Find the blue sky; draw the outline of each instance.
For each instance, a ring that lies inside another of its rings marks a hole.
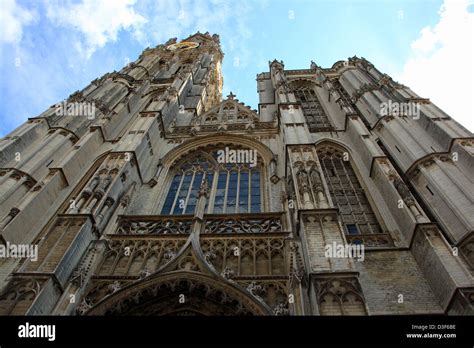
[[[231,1],[211,0],[207,1],[105,0],[100,1],[86,0],[69,1],[49,0],[0,0],[0,136],[5,136],[29,117],[33,117],[106,72],[117,70],[130,61],[135,60],[144,48],[162,43],[172,36],[182,39],[198,31],[219,34],[225,55],[223,64],[224,84],[224,96],[233,91],[241,101],[256,109],[258,102],[255,77],[257,73],[268,70],[268,61],[276,58],[284,61],[286,69],[308,69],[311,60],[324,67],[329,67],[335,62],[355,55],[365,57],[382,71],[410,87],[423,97],[429,98],[470,130],[474,132],[474,109],[473,105],[474,85],[474,5],[472,0],[368,1],[313,1]],[[448,73],[462,68],[462,74]]]

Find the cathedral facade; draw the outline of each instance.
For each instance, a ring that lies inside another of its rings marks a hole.
[[[221,50],[218,36],[198,33],[178,43],[175,38],[142,53],[138,59],[118,72],[108,73],[17,128],[0,142],[0,315],[353,315],[474,314],[474,135],[429,101],[381,72],[364,58],[353,57],[325,69],[312,62],[308,69],[286,70],[282,61],[269,62],[269,71],[258,74],[259,111],[251,109],[231,94],[222,99]]]

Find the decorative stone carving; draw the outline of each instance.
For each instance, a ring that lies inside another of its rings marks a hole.
[[[113,283],[109,285],[109,290],[112,292],[110,293],[114,293],[121,289],[122,286],[120,282],[118,281],[114,281]]]
[[[262,294],[263,290],[262,286],[257,284],[255,281],[252,281],[247,287],[246,289],[254,296],[260,299],[261,299],[260,295]]]
[[[204,254],[205,260],[209,262],[217,257],[216,253],[213,251],[208,251]]]
[[[176,253],[174,251],[168,250],[164,255],[165,260],[169,261],[173,259],[176,255]]]
[[[309,197],[310,187],[308,178],[308,174],[304,168],[300,168],[297,172],[296,174],[298,181],[298,185],[300,194],[303,196],[307,195],[304,200],[305,202],[309,202],[310,201]]]
[[[25,315],[27,310],[39,294],[45,281],[41,279],[21,278],[13,278],[0,295],[0,304],[3,304],[0,308],[0,315]]]
[[[123,207],[127,207],[130,201],[130,196],[128,195],[124,195],[120,200],[120,205]]]
[[[415,199],[410,191],[408,187],[398,175],[393,180],[394,185],[397,191],[400,195],[405,203],[407,205],[417,221],[420,222],[428,222],[429,220],[423,215],[421,211],[418,207]]]
[[[373,84],[365,83],[355,91],[353,92],[352,97],[352,101],[355,105],[360,98],[360,97],[366,93],[371,92],[380,88],[380,86],[376,84]]]
[[[209,216],[205,218],[204,225],[204,234],[210,233],[215,234],[246,233],[273,233],[282,231],[281,214],[263,214],[256,218],[247,217],[243,216],[239,217],[231,217]]]
[[[319,306],[321,315],[367,315],[367,311],[365,306],[365,302],[357,277],[335,277],[333,278],[325,278],[315,279],[317,296]]]
[[[286,180],[286,187],[289,201],[290,199],[294,202],[296,198],[295,196],[295,192],[294,187],[292,176],[288,176]],[[293,205],[294,207],[294,204]]]
[[[86,298],[85,297],[77,308],[77,310],[76,310],[79,315],[84,315],[92,306]]]
[[[222,272],[221,274],[224,278],[229,279],[231,279],[235,274],[234,270],[228,267],[226,267]]]
[[[310,170],[310,176],[312,184],[313,192],[315,193],[318,203],[318,207],[323,208],[327,208],[328,204],[325,196],[323,183],[322,182],[320,173],[316,165],[317,164],[313,164]]]
[[[71,283],[75,284],[77,286],[81,288],[84,283],[85,278],[87,274],[87,271],[82,267],[80,267],[73,272],[71,278]]]
[[[209,198],[209,186],[208,181],[206,177],[205,176],[200,185],[198,193],[198,198],[203,197]]]
[[[279,316],[284,316],[289,315],[289,309],[287,308],[287,304],[283,303],[279,303],[273,310],[274,315]]]
[[[302,283],[305,279],[305,275],[304,262],[300,252],[298,244],[293,241],[290,245],[290,261],[291,267],[289,276],[290,282],[294,280],[298,283]]]
[[[405,183],[398,177],[397,176],[394,180],[394,185],[398,192],[408,206],[415,204],[414,198],[413,197],[409,189]]]
[[[139,279],[143,279],[147,277],[152,274],[148,269],[144,269],[140,271],[139,275]]]
[[[247,315],[252,314],[256,315],[271,314],[266,312],[261,304],[225,283],[202,277],[196,274],[188,274],[186,278],[178,274],[173,277],[158,278],[154,284],[146,280],[142,281],[128,291],[127,294],[111,295],[104,299],[102,289],[103,285],[99,283],[88,294],[88,305],[92,303],[93,307],[80,314],[100,315],[159,315],[182,314],[183,303],[176,300],[181,293],[185,296],[187,308],[191,308],[191,314],[199,313],[205,315]],[[154,301],[157,297],[161,301]],[[98,306],[93,306],[102,301]]]
[[[119,220],[118,234],[135,235],[133,234],[142,235],[147,235],[182,234],[186,234],[190,233],[192,220],[188,217],[177,217],[156,217],[148,220],[144,218],[140,219],[141,220],[123,218]]]

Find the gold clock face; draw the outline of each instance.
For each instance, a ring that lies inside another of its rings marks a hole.
[[[199,43],[186,41],[182,41],[182,42],[177,43],[167,46],[168,51],[184,50],[191,49],[195,48],[199,46]]]

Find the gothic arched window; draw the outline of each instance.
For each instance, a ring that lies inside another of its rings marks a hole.
[[[301,105],[308,127],[311,132],[331,131],[332,127],[326,114],[322,106],[317,97],[314,84],[308,81],[296,81],[290,84],[290,85],[297,102]]]
[[[366,234],[383,233],[375,215],[370,205],[364,190],[360,184],[356,175],[348,158],[348,154],[338,149],[328,146],[319,147],[317,152],[333,203],[339,210],[345,229],[345,233],[350,235],[359,234]]]
[[[205,213],[225,214],[244,213],[257,213],[262,211],[262,194],[260,165],[253,166],[252,163],[219,163],[215,160],[219,157],[215,148],[211,155],[201,152],[181,162],[174,170],[168,192],[161,213],[166,215],[193,214],[196,208],[199,189],[206,179],[209,193],[206,203]]]
[[[237,112],[237,110],[234,105],[230,104],[226,105],[225,104],[222,110],[224,117],[224,119],[228,122],[232,123],[236,120],[235,119]]]

